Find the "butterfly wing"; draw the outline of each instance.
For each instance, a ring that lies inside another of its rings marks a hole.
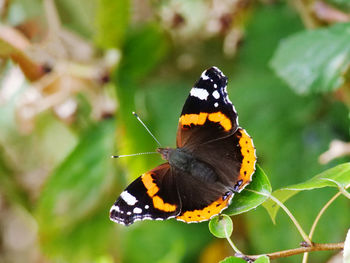
[[[256,158],[254,145],[251,138],[244,129],[238,127],[238,117],[233,105],[229,99],[226,91],[227,79],[218,68],[213,67],[203,72],[199,80],[191,90],[190,94],[185,103],[180,117],[177,138],[177,146],[189,152],[198,160],[210,166],[215,172],[218,178],[215,182],[207,183],[191,175],[181,177],[179,192],[182,205],[181,213],[175,218],[187,222],[198,222],[210,219],[214,215],[218,214],[229,205],[232,198],[235,192],[239,192],[250,182],[255,169]]]
[[[257,158],[255,148],[252,139],[244,129],[238,128],[236,132],[230,136],[198,145],[193,151],[192,154],[202,161],[210,165],[215,171],[218,176],[218,180],[225,185],[229,186],[232,191],[236,192],[240,192],[245,186],[249,184],[255,171],[255,166]]]
[[[204,72],[191,90],[189,95],[183,107],[179,122],[177,137],[177,147],[186,147],[190,149],[202,143],[219,138],[225,137],[233,133],[237,130],[238,126],[237,114],[227,94],[227,78],[218,68],[212,67]]]
[[[171,171],[170,165],[167,162],[161,165],[139,177],[134,181],[123,191],[110,210],[110,219],[115,222],[126,225],[129,225],[136,221],[148,219],[157,220],[163,220],[174,217],[180,213],[180,202],[175,179]]]
[[[181,210],[180,214],[176,216],[176,219],[188,223],[205,221],[218,214],[228,206],[233,196],[233,192],[229,190],[226,186],[219,182],[212,183],[202,181],[202,180],[189,174],[185,174],[181,173],[181,177],[177,177],[178,183],[178,189],[181,205]]]

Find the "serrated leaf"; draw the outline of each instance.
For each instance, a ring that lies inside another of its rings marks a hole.
[[[262,169],[257,164],[256,170],[251,183],[240,193],[235,195],[232,201],[230,206],[224,211],[225,214],[230,215],[235,215],[243,213],[255,208],[267,200],[269,197],[261,195],[255,193],[248,190],[252,190],[266,194],[270,194],[272,190],[271,185],[268,178]]]
[[[270,263],[270,260],[268,256],[265,255],[260,257],[253,262],[257,263]]]
[[[235,257],[231,256],[232,257],[228,257],[221,261],[219,262],[222,263],[246,263],[246,261],[240,258]]]
[[[350,60],[350,45],[348,44],[350,40],[350,23],[339,23],[329,27],[315,30],[306,30],[291,36],[281,42],[271,61],[271,66],[279,77],[286,81],[293,90],[298,94],[319,93],[332,91],[338,88],[343,84],[345,80],[343,75],[349,66]]]
[[[343,263],[350,263],[350,229],[349,229],[346,237],[344,245],[343,258]]]
[[[326,187],[338,187],[338,185],[344,188],[350,185],[350,163],[345,163],[332,168],[325,171],[308,180],[305,182],[293,185],[274,191],[273,195],[282,202],[284,202],[296,194],[301,191],[307,190],[311,190]],[[272,220],[275,221],[275,218],[280,207],[271,200],[269,200],[262,205],[267,209],[267,210],[270,215]]]
[[[37,213],[37,217],[43,232],[51,232],[59,231],[85,217],[94,209],[100,205],[100,201],[105,197],[106,190],[109,186],[111,178],[111,160],[110,158],[114,144],[114,120],[104,121],[87,131],[73,151],[53,173],[48,180],[42,192],[38,202]]]
[[[233,229],[233,225],[232,221],[230,217],[224,214],[216,216],[209,221],[209,229],[211,233],[215,236],[219,238],[223,238],[230,237],[232,233]]]

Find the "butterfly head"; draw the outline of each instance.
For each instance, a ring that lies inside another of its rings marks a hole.
[[[161,154],[162,159],[169,161],[167,160],[169,160],[171,155],[174,150],[174,149],[167,147],[165,148],[157,148],[156,152],[157,151],[160,155]]]

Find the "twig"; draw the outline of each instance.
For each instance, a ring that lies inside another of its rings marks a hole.
[[[312,10],[315,15],[319,20],[324,21],[328,23],[343,22],[348,22],[349,20],[349,14],[343,12],[322,1],[315,1],[312,7]]]
[[[309,235],[309,239],[312,240],[313,235],[317,225],[321,217],[329,206],[335,201],[335,199],[341,195],[341,192],[339,192],[333,196],[322,208],[316,217],[311,228]],[[304,254],[302,263],[306,263],[308,259],[308,254],[307,252],[305,253]]]
[[[313,243],[313,245],[308,247],[302,247],[293,249],[285,250],[277,252],[265,254],[264,255],[268,256],[271,260],[274,259],[291,256],[307,252],[320,251],[335,250],[339,250],[344,249],[344,244],[343,242],[341,243],[329,243],[323,244],[317,243]],[[248,258],[255,259],[262,256],[263,255],[247,255]]]
[[[341,193],[346,197],[349,199],[350,199],[350,193],[346,191],[344,187],[340,187],[338,188],[340,192]]]
[[[333,160],[334,159],[344,156],[346,156],[350,154],[350,143],[338,140],[332,140],[332,142],[331,142],[328,150],[322,154],[321,154],[319,158],[319,162],[322,164],[326,164]]]
[[[224,229],[225,233],[225,236],[230,245],[237,255],[238,254],[243,255],[243,254],[234,244],[230,238],[227,232],[226,226]]]
[[[280,206],[287,214],[293,222],[296,227],[303,238],[308,244],[310,247],[312,244],[312,242],[306,234],[302,228],[299,223],[293,215],[285,205],[279,200],[275,197],[273,195],[259,192],[249,189],[246,190],[256,193],[257,194],[258,194],[269,197],[272,200]]]

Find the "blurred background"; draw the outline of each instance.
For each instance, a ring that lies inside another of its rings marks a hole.
[[[350,3],[346,0],[315,1],[311,0],[279,1],[269,0],[170,0],[166,1],[128,0],[0,0],[0,262],[96,262],[101,263],[124,262],[154,262],[165,263],[188,262],[217,262],[234,253],[226,241],[214,238],[208,230],[207,223],[186,224],[172,220],[161,222],[138,222],[128,228],[109,221],[109,209],[126,185],[146,171],[161,163],[160,156],[152,155],[110,160],[111,154],[126,154],[153,150],[158,146],[130,112],[136,111],[163,145],[174,147],[178,118],[189,91],[204,69],[215,65],[220,68],[229,79],[228,90],[239,116],[240,125],[245,128],[254,139],[259,162],[269,177],[274,189],[304,181],[322,171],[349,160],[349,157],[321,156],[335,139],[345,142],[349,140],[348,100],[341,83],[320,92],[300,92],[290,83],[307,83],[298,75],[289,74],[291,81],[279,79],[280,71],[296,55],[290,51],[291,58],[283,60],[276,52],[289,36],[317,28],[322,29],[350,19]],[[238,247],[247,254],[259,254],[297,247],[301,238],[287,216],[280,212],[275,226],[262,206],[257,209],[233,218],[234,228],[232,238]],[[350,216],[349,202],[340,197],[328,210],[314,236],[314,242],[340,242],[344,239]],[[336,193],[336,188],[302,192],[286,203],[307,232],[321,207]],[[333,256],[334,252],[317,252],[311,255],[309,262],[326,262]],[[275,262],[300,262],[301,256],[275,260]],[[332,47],[319,50],[314,58],[305,62],[316,61]],[[309,42],[294,48],[310,47]]]

